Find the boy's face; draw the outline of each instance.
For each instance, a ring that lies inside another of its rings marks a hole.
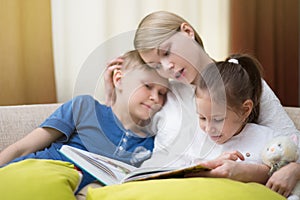
[[[208,134],[213,141],[219,144],[224,143],[234,136],[240,132],[243,126],[243,121],[239,115],[233,111],[227,108],[227,106],[214,103],[207,92],[199,92],[196,99],[197,105],[197,112],[199,116],[199,121],[200,127],[204,132]]]
[[[124,74],[122,81],[122,96],[117,98],[123,98],[126,102],[128,106],[128,111],[133,121],[136,123],[147,120],[154,115],[157,111],[161,109],[166,100],[166,95],[168,91],[168,80],[159,76],[155,70],[134,69]]]

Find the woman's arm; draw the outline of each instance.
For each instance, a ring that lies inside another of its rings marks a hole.
[[[287,135],[290,134],[295,133],[299,134],[299,132],[296,128],[292,120],[291,120],[281,104],[280,101],[268,85],[264,80],[262,80],[263,90],[261,98],[260,109],[260,114],[258,120],[258,124],[266,126],[277,131],[283,135]]]
[[[107,66],[106,70],[104,74],[104,81],[105,87],[104,85],[105,93],[105,104],[108,106],[110,106],[114,104],[115,102],[115,95],[114,86],[113,82],[112,77],[114,70],[123,68],[122,67],[122,65],[124,60],[120,57],[117,58],[111,61],[107,64]]]
[[[62,133],[54,129],[48,128],[37,128],[31,132],[23,138],[16,142],[12,144],[0,152],[0,166],[6,164],[16,158],[35,152],[39,150],[41,150],[47,147],[53,142],[63,135]]]
[[[266,185],[268,187],[274,191],[286,197],[289,196],[289,195],[296,185],[299,180],[300,182],[300,164],[298,163],[291,163],[283,167],[274,173],[269,179]]]

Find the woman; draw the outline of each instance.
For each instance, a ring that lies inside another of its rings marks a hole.
[[[168,99],[163,109],[157,114],[153,120],[153,126],[152,130],[157,133],[155,145],[156,153],[151,160],[156,159],[158,164],[166,163],[171,165],[176,164],[180,161],[187,162],[182,158],[192,159],[198,156],[205,157],[205,152],[209,151],[213,148],[210,145],[197,140],[198,125],[195,111],[194,90],[195,86],[201,77],[200,72],[205,66],[213,61],[204,50],[201,39],[195,30],[187,21],[172,13],[163,11],[159,11],[150,14],[141,21],[136,32],[134,43],[135,47],[139,52],[144,61],[151,67],[156,68],[158,72],[161,76],[175,80],[171,86],[171,91],[168,95]],[[263,183],[267,182],[267,186],[273,190],[285,196],[287,196],[295,185],[297,180],[297,176],[290,174],[295,169],[300,178],[300,165],[296,163],[291,163],[277,172],[268,180],[267,171],[269,170],[263,165],[248,165],[235,162],[231,160],[220,160],[217,162],[207,162],[208,166],[215,169],[200,175],[216,177],[225,177],[246,182],[253,181]],[[258,123],[273,129],[279,131],[283,134],[289,134],[298,132],[293,123],[285,112],[278,99],[263,79],[263,92],[261,98],[260,114],[258,119]],[[117,59],[110,63],[105,78],[109,85],[112,71],[121,67],[118,63],[122,63],[122,59]],[[113,102],[110,86],[107,85],[108,102]],[[153,165],[149,162],[144,164]],[[198,146],[201,146],[199,155],[199,150]]]

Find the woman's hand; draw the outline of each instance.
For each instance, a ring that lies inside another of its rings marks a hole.
[[[283,167],[274,173],[269,179],[266,185],[268,187],[274,191],[286,197],[288,197],[300,179],[300,164],[296,163],[291,163]]]
[[[113,80],[113,75],[114,71],[122,68],[123,61],[122,57],[119,57],[107,63],[107,67],[105,72],[104,75],[105,94],[105,104],[108,106],[110,106],[114,104],[115,100],[115,94]]]

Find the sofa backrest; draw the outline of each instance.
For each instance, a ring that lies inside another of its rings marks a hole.
[[[289,116],[293,121],[297,129],[300,130],[300,107],[285,107],[285,109]]]
[[[61,104],[40,104],[35,105],[11,106],[0,106],[0,151],[8,145],[13,143],[23,137],[34,129],[38,127],[52,112],[58,108]],[[300,107],[285,107],[288,114],[294,122],[296,127],[300,130]]]
[[[55,109],[59,107],[60,104],[36,104],[34,105],[8,106],[0,106],[0,150],[18,140],[39,126]]]

